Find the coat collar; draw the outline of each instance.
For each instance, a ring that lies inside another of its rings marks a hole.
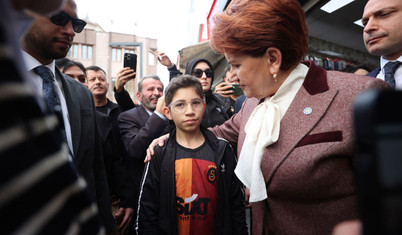
[[[219,141],[218,137],[209,130],[206,128],[200,125],[200,129],[205,138],[205,139],[212,148],[214,151],[216,158],[216,162],[217,164],[221,162],[226,146],[226,145],[222,143],[227,142],[229,142],[227,140],[220,138],[220,140]],[[173,125],[169,133],[170,144],[170,148],[174,146],[174,144],[178,144],[176,140],[176,129],[173,124],[171,125]]]
[[[140,114],[141,118],[146,122],[147,120],[150,116],[150,115],[143,105],[142,104],[139,106],[138,107]]]
[[[314,62],[310,61],[303,61],[302,63],[308,67],[309,67],[309,69],[305,79],[302,85],[309,95],[315,95],[329,90],[328,82],[327,81],[327,71],[316,65],[315,64]],[[262,103],[265,99],[265,98],[259,100],[259,103]]]
[[[280,126],[280,135],[278,141],[267,148],[267,152],[264,156],[261,164],[261,168],[264,173],[265,180],[268,184],[276,170],[295,148],[302,138],[309,134],[309,133],[323,117],[328,110],[332,102],[338,93],[338,90],[334,89],[329,89],[327,77],[327,73],[324,69],[320,68],[311,62],[305,62],[309,69],[302,87],[300,89],[297,93],[283,118],[282,118]],[[307,108],[313,112],[307,114],[303,111]]]
[[[109,116],[111,116],[111,113],[114,112],[120,108],[119,105],[113,102],[108,99],[107,98],[107,103],[104,105],[107,106],[107,111],[106,115]]]
[[[327,71],[321,68],[316,65],[311,61],[303,61],[305,62],[301,62],[310,68],[303,83],[303,86],[310,95],[315,95],[329,90],[329,88],[327,80]]]
[[[381,67],[378,67],[372,71],[365,76],[376,77],[380,71]]]

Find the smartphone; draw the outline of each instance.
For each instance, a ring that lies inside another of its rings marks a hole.
[[[125,53],[124,56],[124,65],[122,66],[126,67],[129,67],[135,71],[133,72],[136,72],[137,62],[137,55],[133,53]],[[134,79],[135,78],[135,74],[132,78]]]
[[[356,174],[359,191],[360,212],[363,225],[363,235],[380,234],[402,234],[402,225],[401,221],[402,217],[402,110],[398,107],[402,100],[402,92],[393,90],[370,90],[361,94],[355,99],[354,108],[354,117],[356,136]]]
[[[239,84],[232,84],[233,95],[242,95],[244,93],[242,89]]]

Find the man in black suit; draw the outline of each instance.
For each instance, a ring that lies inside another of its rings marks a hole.
[[[369,53],[374,55],[381,56],[380,62],[380,66],[368,74],[368,76],[376,77],[385,81],[390,84],[391,87],[397,89],[402,89],[402,62],[402,0],[369,0],[365,7],[362,20],[364,27],[363,36],[365,45]]]
[[[133,200],[134,188],[129,179],[129,175],[126,163],[123,158],[123,145],[119,131],[117,120],[118,116],[121,112],[119,105],[111,101],[107,98],[107,94],[109,86],[109,81],[105,71],[101,68],[97,66],[90,66],[85,69],[87,84],[89,89],[93,95],[97,112],[98,125],[101,139],[103,156],[104,163],[111,197],[112,197],[112,207],[119,231],[123,234],[125,234],[131,224],[134,206],[137,202]]]
[[[92,197],[97,203],[101,217],[107,232],[111,232],[114,228],[114,221],[111,211],[111,203],[103,161],[93,98],[91,92],[79,82],[61,73],[55,65],[55,59],[64,57],[70,49],[75,33],[81,32],[86,24],[84,21],[77,19],[77,11],[75,2],[72,0],[67,0],[65,5],[62,11],[50,17],[39,16],[35,16],[32,26],[25,36],[23,41],[24,49],[23,55],[30,75],[33,81],[39,90],[43,90],[45,98],[47,101],[47,106],[50,111],[61,111],[60,119],[62,120],[63,128],[62,132],[71,153],[73,162],[74,162],[79,172],[87,182],[89,191]],[[48,99],[49,92],[53,96]]]
[[[163,94],[163,84],[158,76],[154,75],[152,76],[147,76],[141,79],[138,84],[138,91],[136,95],[137,99],[141,102],[140,106],[131,109],[120,114],[118,119],[120,132],[123,142],[129,163],[130,173],[136,191],[134,200],[138,201],[139,188],[142,175],[145,164],[144,161],[146,154],[146,150],[152,141],[163,133],[168,124],[167,118],[163,116],[164,100],[162,96]]]
[[[33,85],[26,73],[21,54],[20,40],[24,31],[24,26],[28,27],[31,20],[26,14],[30,9],[30,14],[37,13],[47,15],[61,7],[64,1],[58,0],[42,0],[33,2],[29,0],[17,1],[13,0],[0,1],[0,57],[0,66],[2,73],[0,80],[0,105],[5,111],[0,118],[0,217],[2,234],[64,234],[73,231],[77,234],[102,234],[96,204],[90,198],[82,178],[77,173],[75,166],[71,163],[67,145],[63,142],[58,119],[54,113],[45,112],[45,102]]]

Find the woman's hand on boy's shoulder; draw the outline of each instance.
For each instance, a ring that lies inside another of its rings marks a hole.
[[[166,134],[158,138],[153,140],[149,146],[146,152],[147,152],[146,156],[144,160],[144,163],[149,162],[154,154],[154,149],[156,145],[160,145],[158,146],[162,147],[164,146],[164,142],[169,136],[169,134]]]

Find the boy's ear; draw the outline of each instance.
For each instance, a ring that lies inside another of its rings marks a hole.
[[[170,120],[172,120],[171,114],[169,108],[168,107],[164,107],[164,109],[163,109],[165,117],[169,119]]]

